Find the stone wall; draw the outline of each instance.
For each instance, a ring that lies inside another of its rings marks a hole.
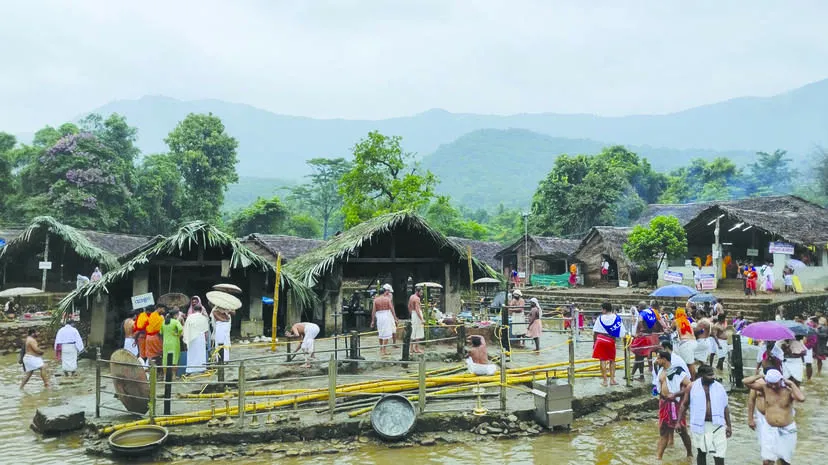
[[[30,328],[37,328],[37,339],[40,347],[48,350],[52,348],[54,343],[54,338],[57,328],[51,327],[51,320],[46,320],[38,320],[28,321],[24,320],[13,322],[0,322],[0,355],[5,355],[11,353],[17,353],[22,345]],[[85,342],[88,341],[89,327],[89,322],[82,322],[77,324],[78,329]]]

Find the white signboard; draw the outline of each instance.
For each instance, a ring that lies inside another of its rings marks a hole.
[[[703,273],[701,276],[701,285],[703,290],[711,290],[716,288],[716,282],[714,274],[707,274]]]
[[[663,278],[665,281],[677,283],[681,283],[683,280],[683,273],[679,272],[669,271],[669,270],[664,272],[664,276]]]
[[[628,288],[629,286],[629,282],[625,280],[619,280],[618,283],[619,287],[622,288]]]
[[[748,248],[746,252],[747,257],[748,256],[755,257],[759,256],[758,249],[754,249]]]
[[[51,270],[52,268],[52,262],[48,261],[43,261],[39,262],[39,269],[44,270]]]
[[[152,306],[155,304],[153,294],[151,293],[146,293],[131,297],[132,305],[132,309],[139,309],[144,308],[148,306]]]
[[[688,259],[687,258],[684,262],[684,266],[688,268],[691,267],[692,267],[692,261]]]
[[[769,247],[769,252],[772,254],[776,253],[781,254],[794,255],[794,245],[792,244],[780,242],[770,242]]]
[[[526,273],[524,272],[518,272],[518,278],[521,279],[525,279],[526,277]]]

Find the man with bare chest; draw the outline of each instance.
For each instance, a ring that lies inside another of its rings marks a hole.
[[[794,419],[794,412],[793,405],[794,401],[805,402],[805,396],[795,383],[785,381],[781,372],[775,369],[769,369],[764,377],[760,374],[746,378],[742,381],[746,387],[763,395],[765,411],[763,430],[759,433],[761,454],[764,465],[772,465],[778,461],[786,465],[791,463],[797,440],[797,428]]]
[[[724,362],[727,358],[729,353],[729,345],[727,336],[726,321],[726,316],[722,313],[718,315],[716,323],[712,325],[709,338],[711,351],[709,358],[709,365],[713,365],[713,361],[715,357],[718,357],[717,367],[720,371],[724,369]]]
[[[28,334],[25,341],[24,354],[21,360],[25,374],[21,383],[20,388],[22,390],[31,377],[34,371],[39,371],[45,388],[49,388],[48,373],[44,365],[43,359],[44,351],[40,348],[36,339],[37,333],[34,328],[28,330]]]
[[[135,338],[135,322],[134,315],[138,312],[134,311],[123,321],[124,341],[123,348],[137,357],[139,356],[139,352],[137,342]]]

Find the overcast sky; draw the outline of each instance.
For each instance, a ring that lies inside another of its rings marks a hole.
[[[212,98],[245,103],[279,113],[317,117],[380,118],[412,114],[436,107],[456,112],[496,113],[549,112],[602,114],[664,113],[744,95],[771,95],[828,77],[828,1],[731,0],[725,1],[652,0],[524,1],[515,0],[351,1],[201,0],[195,1],[27,0],[3,2],[0,20],[0,131],[29,131],[70,118],[115,99],[134,99],[151,93],[186,99]]]

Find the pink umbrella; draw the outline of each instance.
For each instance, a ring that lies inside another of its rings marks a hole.
[[[794,333],[785,326],[774,321],[765,321],[750,324],[743,329],[741,335],[747,337],[758,340],[767,341],[777,341],[781,340],[794,339],[795,337]]]

